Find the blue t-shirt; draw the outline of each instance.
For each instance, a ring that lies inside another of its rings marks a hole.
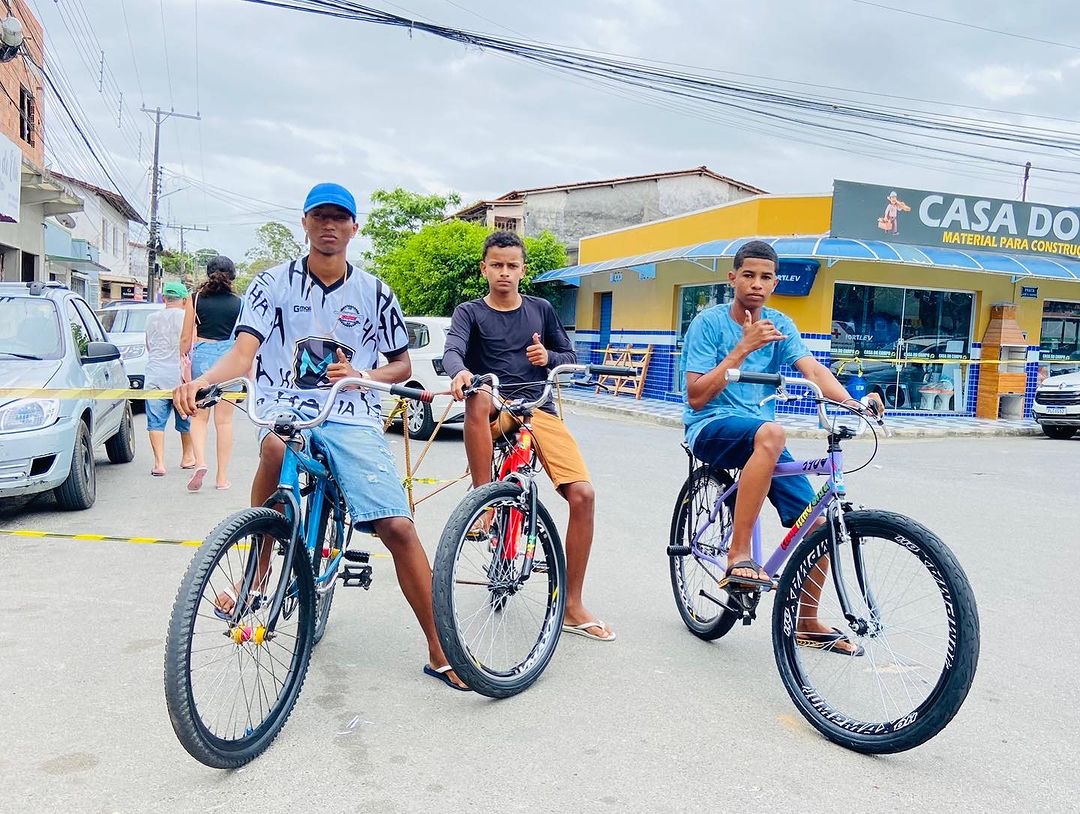
[[[684,372],[706,374],[719,364],[743,338],[743,326],[732,318],[730,311],[731,305],[727,303],[709,308],[694,318],[685,336],[682,357]],[[741,383],[730,383],[700,410],[694,410],[687,401],[684,408],[685,441],[692,447],[700,430],[712,419],[735,416],[775,420],[775,401],[759,407],[760,402],[774,391],[769,386]],[[740,366],[741,371],[779,373],[781,364],[792,366],[800,359],[811,355],[793,321],[781,312],[767,307],[762,309],[760,319],[770,319],[785,338],[752,352]]]

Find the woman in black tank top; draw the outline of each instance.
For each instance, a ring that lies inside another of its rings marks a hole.
[[[207,265],[208,279],[198,288],[187,308],[181,340],[181,353],[191,352],[191,378],[195,379],[211,368],[234,344],[233,332],[243,301],[232,291],[236,274],[233,262],[228,257],[218,256],[211,259]],[[213,408],[216,437],[216,489],[223,490],[232,487],[226,473],[231,454],[233,435],[232,423],[235,407],[231,402],[223,401]],[[208,471],[205,455],[210,409],[201,409],[191,420],[191,435],[195,457],[194,472],[187,485],[188,491],[198,491]]]

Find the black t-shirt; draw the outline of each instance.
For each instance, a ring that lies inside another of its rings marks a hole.
[[[554,309],[549,302],[541,298],[523,295],[521,305],[513,311],[499,311],[492,308],[482,299],[462,303],[454,311],[445,346],[443,366],[451,378],[465,368],[475,375],[493,373],[498,376],[507,398],[535,399],[540,395],[549,370],[557,365],[576,363],[576,355]],[[527,359],[526,348],[533,344],[533,334],[538,334],[549,355],[547,368],[535,366]],[[556,411],[550,399],[542,408],[551,414]]]
[[[218,293],[214,294],[195,294],[194,303],[196,319],[196,333],[199,338],[222,341],[232,338],[234,328],[241,310],[242,301],[237,295],[230,293]]]

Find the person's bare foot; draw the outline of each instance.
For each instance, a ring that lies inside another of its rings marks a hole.
[[[862,647],[855,643],[844,633],[837,628],[823,624],[815,617],[801,617],[798,622],[796,630],[796,643],[801,646],[825,649],[842,654],[854,656],[862,655]]]
[[[437,664],[432,660],[429,664],[432,670],[438,673],[451,683],[456,688],[460,690],[468,690],[470,689],[457,675],[453,669],[445,670],[443,668],[449,666],[447,662],[441,665]]]
[[[568,605],[564,616],[563,629],[576,629],[588,638],[593,638],[601,640],[611,640],[615,638],[615,633],[607,624],[599,620],[583,606],[571,609]]]

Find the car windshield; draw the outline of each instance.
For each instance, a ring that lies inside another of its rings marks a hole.
[[[119,326],[111,328],[106,324],[106,331],[120,330],[124,333],[145,332],[146,324],[149,317],[158,309],[146,308],[126,308],[125,311],[126,318],[122,320],[118,316],[114,318],[112,324]],[[120,309],[112,309],[112,313],[118,313]]]
[[[0,302],[0,358],[60,359],[64,353],[60,324],[53,301],[26,297],[1,297]]]

